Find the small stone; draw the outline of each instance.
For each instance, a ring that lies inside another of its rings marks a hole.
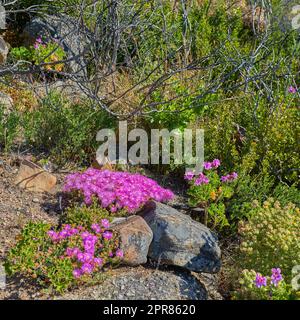
[[[37,198],[33,198],[32,202],[37,203],[39,203],[39,199]]]
[[[150,228],[144,220],[144,219],[138,216],[131,216],[124,221],[111,227],[119,234],[121,242],[121,248],[124,253],[124,257],[122,260],[123,264],[134,266],[141,264],[147,263],[147,256],[150,244],[153,238],[152,232]]]
[[[24,160],[21,165],[17,176],[15,182],[15,184],[24,189],[35,192],[51,192],[56,184],[57,180],[55,176],[43,170],[42,168],[35,164],[26,160]]]

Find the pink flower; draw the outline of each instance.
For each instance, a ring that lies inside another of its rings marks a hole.
[[[194,173],[190,171],[185,173],[184,178],[185,180],[189,180],[189,181],[193,179],[194,175]]]
[[[74,254],[74,250],[71,248],[67,248],[66,250],[66,254],[68,257],[72,257]]]
[[[111,239],[113,235],[112,232],[106,231],[103,233],[103,238],[107,240],[110,240]]]
[[[108,219],[102,219],[101,221],[101,225],[105,228],[109,228],[110,224]]]
[[[76,279],[80,278],[80,277],[82,274],[82,270],[78,269],[74,269],[73,271],[73,275]]]
[[[257,288],[261,288],[262,286],[266,286],[267,284],[267,278],[258,273],[257,272],[254,282]]]
[[[99,225],[97,224],[92,224],[91,227],[91,229],[95,231],[96,233],[100,233],[101,231],[101,229]]]
[[[211,162],[204,162],[203,165],[204,169],[207,170],[211,170],[212,168],[213,167]]]
[[[231,182],[237,179],[238,178],[238,174],[235,172],[232,173],[221,177],[221,181],[224,182]]]
[[[281,273],[281,269],[279,268],[272,268],[271,272],[272,270],[271,282],[274,286],[278,286],[278,283],[283,280],[282,274]]]
[[[86,274],[88,274],[92,273],[93,269],[93,266],[92,265],[88,263],[84,263],[81,268],[82,272]]]
[[[101,266],[103,263],[103,259],[101,258],[94,258],[94,262],[97,266]]]
[[[208,184],[209,182],[209,180],[207,176],[206,176],[202,173],[200,173],[198,178],[196,179],[195,184],[197,186],[199,186],[203,184]]]
[[[212,167],[214,168],[218,168],[219,167],[221,163],[219,159],[214,159],[212,162]]]
[[[47,232],[47,234],[53,241],[58,240],[58,234],[54,231],[51,230]]]
[[[294,94],[298,91],[297,90],[295,87],[291,86],[288,88],[288,92]]]
[[[116,251],[116,256],[120,258],[123,258],[124,256],[123,250],[119,249]]]
[[[36,40],[37,43],[42,44],[42,39],[40,35]]]

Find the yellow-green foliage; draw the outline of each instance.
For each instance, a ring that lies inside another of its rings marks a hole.
[[[88,207],[85,205],[81,206],[75,206],[68,208],[63,218],[64,222],[69,224],[80,225],[81,225],[85,227],[89,227],[94,223],[100,223],[101,219],[106,219],[111,220],[111,217],[109,217],[109,212],[105,209],[100,207],[94,202],[92,206]]]
[[[300,209],[293,204],[289,204],[282,207],[278,201],[274,202],[273,198],[264,202],[263,206],[257,205],[253,212],[252,216],[248,222],[241,223],[240,230],[242,238],[239,259],[242,269],[253,269],[263,274],[268,274],[272,268],[281,268],[286,280],[291,279],[291,272],[293,267],[300,264]]]

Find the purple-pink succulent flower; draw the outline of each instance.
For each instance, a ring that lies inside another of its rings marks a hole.
[[[184,179],[189,181],[193,179],[194,177],[194,173],[191,171],[189,171],[185,173],[184,178]]]
[[[271,283],[275,286],[277,286],[279,282],[283,280],[282,274],[281,273],[281,269],[279,268],[272,268]]]
[[[124,253],[123,250],[119,249],[117,250],[115,255],[120,258],[123,258],[124,257]]]
[[[90,168],[82,173],[75,173],[67,176],[64,188],[65,192],[79,191],[83,194],[85,203],[88,205],[92,203],[92,198],[96,197],[103,208],[106,208],[112,212],[116,212],[124,208],[130,213],[134,213],[148,201],[152,199],[160,202],[170,200],[175,196],[172,192],[159,186],[155,181],[139,174],[134,174],[126,172],[115,172],[107,170],[101,170]]]
[[[218,168],[221,164],[220,160],[218,159],[214,159],[212,162],[212,167],[214,168]]]
[[[254,282],[257,288],[260,288],[264,286],[267,286],[267,278],[258,273],[257,272]]]
[[[108,219],[102,219],[101,222],[102,227],[107,229],[108,228],[110,227],[110,223]]]
[[[208,184],[209,182],[209,180],[207,176],[206,176],[202,173],[200,173],[197,179],[196,179],[194,184],[197,186],[199,186],[203,184]]]
[[[105,231],[102,235],[104,239],[109,240],[111,239],[113,235],[112,232],[108,231]]]

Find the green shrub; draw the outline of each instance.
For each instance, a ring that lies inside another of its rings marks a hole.
[[[253,269],[263,274],[267,274],[274,267],[281,269],[287,281],[291,281],[291,273],[294,266],[300,264],[300,209],[293,204],[289,204],[285,206],[281,206],[279,202],[270,199],[261,206],[258,202],[254,202],[251,217],[248,222],[244,222],[240,224],[241,243],[240,252],[237,258],[237,263],[240,264],[241,269]]]
[[[15,247],[8,254],[5,265],[6,270],[9,275],[19,273],[24,276],[34,278],[43,285],[57,292],[62,293],[73,285],[88,282],[93,282],[101,276],[101,270],[105,267],[118,263],[120,255],[117,254],[118,250],[119,242],[115,235],[108,239],[104,238],[104,229],[94,232],[91,227],[88,231],[80,225],[74,228],[69,225],[65,225],[56,232],[52,230],[50,225],[40,222],[31,222],[24,227]],[[91,252],[91,242],[85,242],[85,237],[95,237],[96,241]],[[71,229],[72,233],[68,234]]]
[[[203,164],[208,166],[205,171],[198,176],[193,177],[189,177],[189,173],[186,174],[186,178],[190,181],[190,186],[187,192],[189,196],[189,205],[196,207],[204,208],[204,217],[203,222],[205,225],[209,224],[214,227],[221,227],[230,226],[226,214],[226,200],[232,197],[234,189],[232,185],[237,177],[236,173],[221,177],[216,170],[220,163],[218,159],[215,159],[212,163],[207,162]]]
[[[7,111],[4,106],[0,105],[0,150],[3,148],[5,152],[8,152],[12,146],[15,138],[16,138],[18,131],[20,118],[18,113],[14,110],[10,112],[9,111],[7,115]]]
[[[70,286],[74,279],[72,274],[73,270],[71,260],[63,259],[65,260],[60,259],[60,256],[64,255],[65,247],[63,246],[52,246],[51,239],[47,236],[47,232],[52,227],[48,224],[42,223],[35,223],[31,222],[25,226],[19,240],[14,248],[9,252],[6,263],[6,270],[10,276],[18,272],[24,275],[38,280],[40,283],[45,284],[50,283],[56,290],[61,292]]]
[[[295,300],[295,299],[299,300],[300,296],[295,292],[293,290],[290,284],[286,283],[283,278],[283,280],[279,282],[277,286],[274,286],[271,282],[270,277],[266,277],[267,286],[258,287],[255,285],[255,281],[257,273],[253,270],[249,271],[250,270],[243,270],[242,274],[239,281],[239,285],[233,294],[233,299],[236,300]]]
[[[62,218],[62,222],[69,224],[81,225],[84,227],[89,228],[92,224],[101,222],[101,219],[108,219],[110,222],[112,219],[110,212],[105,209],[100,207],[96,202],[92,202],[94,203],[92,205],[88,206],[84,204],[81,206],[75,205],[67,209]]]
[[[58,164],[63,164],[68,161],[76,161],[80,163],[84,163],[91,160],[95,156],[98,145],[96,138],[97,132],[104,127],[111,127],[114,121],[104,112],[99,108],[92,108],[90,104],[86,103],[76,104],[72,104],[69,102],[57,92],[52,92],[44,99],[38,109],[28,112],[24,117],[24,131],[26,140],[32,145],[39,150],[48,153],[50,158]]]
[[[10,52],[10,58],[14,61],[25,61],[34,63],[35,65],[45,64],[43,67],[47,70],[54,70],[59,72],[63,70],[64,65],[63,63],[51,64],[57,62],[64,60],[66,54],[62,47],[57,43],[53,41],[50,41],[46,43],[43,42],[42,38],[38,38],[34,46],[30,46],[29,48],[23,46],[14,48]],[[26,63],[24,62],[24,66],[26,67]]]
[[[10,52],[10,57],[15,61],[21,61],[19,60],[28,61],[32,61],[33,59],[33,51],[26,47],[22,46],[20,47],[16,47],[11,49]]]
[[[272,193],[272,197],[276,200],[278,201],[284,206],[291,202],[292,203],[293,203],[298,207],[300,207],[300,190],[294,186],[287,186],[286,184],[280,183],[275,188]]]

